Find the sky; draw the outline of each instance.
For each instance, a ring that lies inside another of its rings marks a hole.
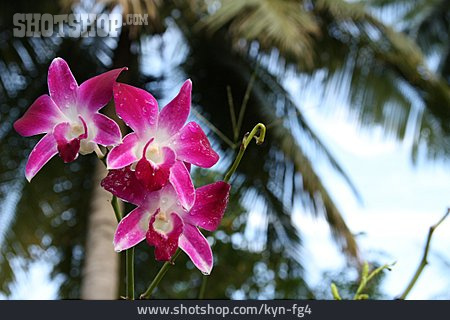
[[[450,205],[450,166],[440,161],[421,160],[416,166],[412,164],[408,145],[383,136],[381,128],[366,131],[359,129],[344,107],[334,109],[319,107],[319,102],[313,99],[305,102],[303,113],[311,125],[326,144],[353,181],[362,197],[362,203],[358,201],[346,184],[328,165],[318,162],[315,166],[344,216],[352,232],[357,234],[364,233],[357,238],[360,246],[363,259],[376,261],[381,264],[396,262],[383,283],[383,290],[388,297],[395,298],[403,291],[416,269],[421,258],[429,228],[443,216]],[[323,219],[316,219],[303,212],[298,212],[294,221],[303,234],[307,277],[312,284],[320,284],[323,272],[345,268],[345,262],[337,247],[333,244],[327,224]],[[433,236],[428,265],[408,298],[413,299],[426,299],[449,298],[450,240],[450,219],[441,224]],[[290,85],[291,91],[296,87],[295,83]]]

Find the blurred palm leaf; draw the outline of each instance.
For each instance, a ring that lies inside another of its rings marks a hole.
[[[410,38],[377,20],[361,2],[333,1],[326,0],[310,1],[272,1],[268,0],[252,1],[224,0],[219,8],[211,15],[205,15],[200,25],[210,32],[215,32],[221,28],[228,32],[238,52],[247,55],[253,39],[262,45],[257,48],[260,54],[270,54],[274,49],[278,54],[278,76],[281,80],[286,69],[293,66],[297,73],[323,71],[328,73],[329,84],[335,86],[328,88],[347,92],[350,104],[364,125],[379,123],[383,125],[387,133],[394,133],[399,138],[405,138],[406,126],[411,125],[416,129],[413,156],[421,143],[428,146],[427,151],[430,156],[447,156],[450,150],[450,90],[448,84],[440,75],[434,73],[428,69],[420,49]],[[449,12],[441,9],[449,2],[430,1],[429,7],[434,6],[430,12]],[[419,126],[408,122],[411,113],[420,112]],[[352,78],[352,88],[345,88],[346,82],[336,85],[336,79],[342,79],[346,77]],[[255,20],[255,15],[259,17],[257,27],[249,28]],[[308,48],[308,54],[294,48]],[[297,19],[290,19],[290,14],[295,15]],[[289,15],[276,14],[289,11]],[[303,20],[307,28],[297,20]],[[284,32],[268,32],[280,29]],[[392,114],[397,116],[392,122]],[[259,35],[253,31],[257,28]],[[300,33],[304,36],[294,36]]]
[[[225,1],[218,12],[205,18],[203,23],[210,32],[216,32],[226,24],[230,22],[229,28],[230,34],[236,41],[243,39],[250,41],[256,40],[265,49],[279,48],[281,54],[288,57],[290,56],[294,57],[303,56],[301,62],[310,67],[313,63],[313,36],[320,36],[320,28],[316,20],[299,5],[298,1],[292,0],[283,1],[273,0],[262,1],[258,0],[252,0],[250,1]]]

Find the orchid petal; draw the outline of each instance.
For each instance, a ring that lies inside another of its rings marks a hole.
[[[93,123],[95,127],[95,136],[92,141],[101,145],[106,146],[119,145],[121,138],[121,134],[120,129],[117,123],[103,114],[95,113],[93,117]]]
[[[170,170],[173,165],[174,165],[176,156],[174,152],[169,148],[166,147],[162,148],[163,155],[163,159],[161,164],[155,164],[152,162],[147,160],[145,156],[146,149],[151,142],[144,149],[144,157],[137,163],[135,172],[138,180],[146,187],[148,191],[155,191],[160,189],[167,184],[169,180]]]
[[[186,80],[180,90],[177,96],[164,107],[161,111],[159,116],[158,129],[164,131],[168,136],[172,136],[182,128],[186,121],[189,115],[191,103],[191,99],[192,83],[190,80]]]
[[[168,183],[162,188],[158,191],[149,193],[147,197],[147,203],[154,202],[158,202],[160,207],[162,211],[167,212],[176,212],[180,214],[183,218],[188,212],[181,206],[179,197],[177,193],[173,187],[172,184]]]
[[[138,207],[132,211],[121,220],[117,228],[115,233],[113,242],[115,251],[119,252],[130,248],[136,245],[140,242],[145,239],[148,228],[150,217],[150,213],[141,207]]]
[[[196,189],[196,194],[195,203],[186,219],[193,224],[209,231],[213,231],[216,230],[221,221],[228,203],[229,193],[231,186],[223,181],[219,181]]]
[[[176,213],[172,212],[169,219],[170,219],[172,226],[172,230],[167,233],[163,233],[154,229],[154,224],[157,216],[159,212],[159,210],[151,217],[146,237],[147,241],[149,245],[155,246],[155,256],[156,260],[163,261],[169,261],[175,253],[178,246],[178,242],[181,235],[183,231],[183,221]]]
[[[113,86],[116,80],[119,75],[123,70],[127,70],[127,68],[119,68],[106,72],[94,77],[87,80],[80,85],[79,90],[78,108],[81,110],[85,109],[91,112],[96,112],[104,106],[111,100],[113,93]]]
[[[27,180],[30,181],[37,173],[52,157],[58,153],[56,141],[51,133],[48,133],[38,142],[32,151],[27,162],[25,170],[25,175]]]
[[[63,111],[71,108],[76,107],[77,102],[77,98],[78,86],[76,81],[70,69],[65,60],[61,58],[55,58],[52,62],[49,68],[48,73],[48,86],[51,97],[58,107]]]
[[[116,170],[110,170],[107,176],[102,180],[101,185],[103,188],[110,192],[114,195],[125,201],[132,203],[136,205],[140,205],[144,203],[147,195],[144,187],[136,177],[135,172],[130,169],[130,166],[124,168]]]
[[[207,137],[199,125],[194,122],[189,122],[171,139],[171,146],[175,151],[177,155],[177,159],[205,168],[208,168],[216,164],[219,159],[218,154],[213,150]]]
[[[124,120],[126,124],[136,132],[142,136],[148,135],[150,131],[155,130],[158,119],[158,105],[154,97],[146,91],[132,86],[121,83],[115,83],[113,88],[114,94],[114,99],[116,107],[116,111],[119,117]]]
[[[191,179],[190,174],[183,162],[177,160],[170,170],[169,180],[176,192],[178,196],[180,202],[183,207],[188,210],[194,205],[195,197],[195,189]]]
[[[43,95],[37,98],[23,116],[14,123],[15,130],[21,135],[26,137],[44,133],[52,132],[53,128],[55,124],[62,121],[65,116],[48,95]]]
[[[139,139],[135,132],[130,134],[126,135],[122,141],[122,143],[112,149],[109,153],[107,157],[107,165],[108,169],[119,169],[127,166],[133,163],[139,159],[137,149],[139,143]]]
[[[213,262],[212,250],[207,240],[195,226],[189,224],[185,224],[183,229],[183,233],[180,237],[178,243],[179,247],[188,255],[194,264],[203,274],[208,275],[211,273]]]

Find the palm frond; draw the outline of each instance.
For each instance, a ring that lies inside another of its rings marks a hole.
[[[315,3],[315,7],[319,10],[327,10],[331,13],[334,18],[344,20],[354,19],[358,19],[363,18],[366,13],[365,3],[360,2],[352,2],[344,0],[316,0]]]
[[[427,68],[424,56],[416,43],[404,33],[399,32],[377,20],[362,2],[356,2],[321,0],[309,2],[309,8],[304,1],[277,1],[277,11],[269,6],[273,3],[264,1],[248,2],[230,0],[221,2],[222,6],[214,13],[203,18],[201,25],[211,33],[226,30],[234,43],[238,43],[235,52],[253,57],[259,54],[268,54],[277,61],[278,77],[283,77],[283,73],[292,66],[300,76],[304,72],[325,71],[330,81],[335,76],[353,78],[352,85],[348,90],[353,109],[361,109],[357,114],[363,126],[382,124],[387,133],[395,133],[397,138],[403,139],[408,125],[420,131],[423,126],[411,126],[409,114],[425,107],[422,111],[428,115],[420,119],[433,119],[434,125],[430,127],[428,133],[416,133],[418,144],[428,145],[427,151],[430,157],[444,157],[450,153],[447,147],[450,134],[450,89],[444,78]],[[288,31],[272,34],[266,30],[278,25],[286,30],[297,30],[303,28],[300,22],[289,18],[282,19],[273,12],[294,12],[294,6],[298,19],[312,22],[313,29],[304,28],[301,32],[307,33],[309,37],[302,37]],[[286,49],[286,40],[291,35],[296,38],[296,46],[299,42],[309,51],[306,55],[295,50]],[[263,9],[266,15],[273,17],[273,22],[270,18],[258,20],[257,28],[247,25],[257,12],[262,15]],[[396,115],[395,121],[385,121],[392,114]],[[252,44],[251,40],[256,40],[262,44],[258,47]],[[379,74],[375,79],[369,78],[374,72]],[[446,143],[438,145],[429,144],[442,141]],[[413,154],[418,145],[413,145]],[[297,14],[301,11],[307,17]],[[322,32],[315,32],[317,27]],[[412,92],[419,94],[413,97]]]
[[[315,18],[307,12],[303,5],[299,1],[293,0],[282,1],[272,0],[254,0],[248,1],[230,0],[222,2],[222,7],[215,13],[206,17],[200,24],[206,26],[209,32],[214,32],[228,24],[231,36],[237,41],[243,39],[249,42],[256,40],[263,49],[269,50],[276,46],[280,51],[283,56],[304,57],[301,61],[307,66],[313,65],[313,38],[320,35],[320,28]]]

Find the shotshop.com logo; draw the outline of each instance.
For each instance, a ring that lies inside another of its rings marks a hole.
[[[85,37],[114,37],[118,36],[120,30],[123,25],[148,25],[148,14],[128,14],[124,16],[121,14],[98,14],[88,13],[68,14],[54,15],[46,13],[45,14],[35,13],[16,13],[13,17],[13,22],[14,26],[13,33],[13,37],[70,37],[74,38]]]

